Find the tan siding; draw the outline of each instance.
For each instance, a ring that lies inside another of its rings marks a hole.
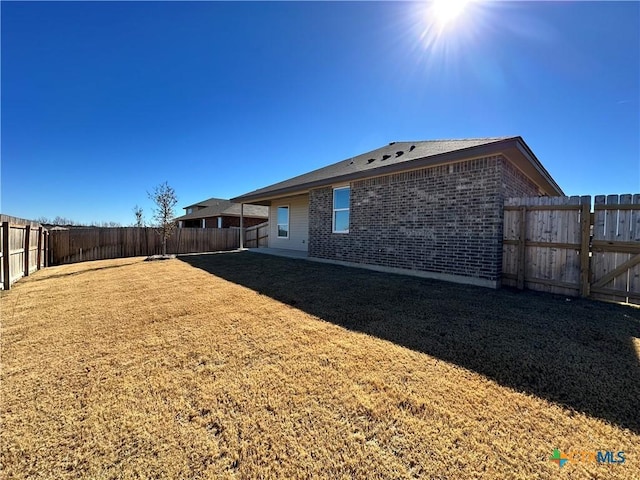
[[[309,200],[308,195],[297,196],[274,200],[271,202],[270,215],[269,247],[305,251],[308,249],[308,230],[309,221],[308,214]],[[277,208],[280,206],[289,206],[289,238],[277,238]]]

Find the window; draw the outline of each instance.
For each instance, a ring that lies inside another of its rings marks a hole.
[[[349,233],[350,202],[350,187],[342,187],[333,189],[333,233]]]
[[[289,206],[278,206],[277,209],[277,238],[289,238]]]
[[[186,209],[186,214],[191,214],[193,212],[193,208],[190,207]]]

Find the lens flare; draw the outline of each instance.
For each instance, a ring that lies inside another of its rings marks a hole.
[[[435,0],[432,5],[431,12],[435,18],[441,29],[445,28],[457,19],[461,15],[462,15],[470,1],[471,0]]]

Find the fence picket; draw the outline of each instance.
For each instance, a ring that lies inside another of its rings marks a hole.
[[[593,241],[605,240],[606,236],[605,230],[606,210],[597,208],[606,205],[606,195],[599,195],[595,197],[594,204],[594,214],[593,237]],[[597,250],[592,253],[591,267],[592,275],[589,283],[594,283],[594,279],[603,277],[607,273],[606,266],[608,259],[606,252]],[[597,295],[592,292],[592,296]]]
[[[632,210],[622,209],[617,212],[618,216],[617,223],[616,241],[629,242],[631,237],[630,232],[630,218]],[[629,270],[627,270],[621,275],[616,276],[613,282],[613,289],[617,291],[628,292],[629,282]],[[616,254],[614,268],[616,268],[630,260],[633,254],[626,252],[620,252]],[[630,205],[632,200],[632,195],[627,194],[619,196],[619,205]],[[620,300],[625,302],[626,295]]]

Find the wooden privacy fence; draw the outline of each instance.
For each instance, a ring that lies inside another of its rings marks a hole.
[[[35,271],[47,266],[49,243],[49,232],[41,226],[36,226],[30,222],[22,224],[7,221],[3,221],[0,232],[1,258],[0,276],[2,289],[9,290],[15,281]]]
[[[245,228],[244,242],[244,246],[248,248],[268,247],[268,242],[269,224],[270,223],[266,222],[252,227]]]
[[[85,261],[137,256],[144,256],[162,254],[162,238],[154,228],[123,227],[121,228],[81,228],[65,230],[56,230],[51,232],[51,264],[64,264]],[[239,248],[239,228],[222,229],[178,228],[167,241],[167,253],[174,254],[196,253],[229,250]]]
[[[590,296],[597,299],[640,304],[640,194],[596,196],[592,213],[590,196],[522,198],[505,200],[504,212],[503,267],[502,280],[503,285],[569,295]]]

